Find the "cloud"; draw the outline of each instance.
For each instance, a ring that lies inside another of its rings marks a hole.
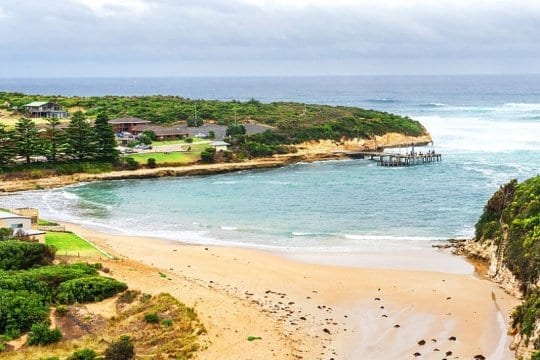
[[[147,0],[74,0],[66,1],[26,0],[11,3],[0,23],[0,62],[5,65],[0,69],[0,75],[43,69],[68,69],[73,72],[112,73],[130,71],[141,74],[168,73],[241,73],[248,70],[257,74],[284,72],[336,73],[341,72],[355,73],[492,72],[540,71],[540,65],[536,60],[540,54],[540,33],[536,30],[540,19],[540,3],[533,0],[500,1],[430,0],[362,0]]]
[[[110,17],[122,14],[137,15],[142,15],[150,11],[152,5],[142,0],[73,0],[77,3],[79,3],[85,6],[93,12],[97,17]]]

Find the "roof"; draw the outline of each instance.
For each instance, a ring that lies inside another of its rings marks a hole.
[[[226,142],[222,141],[215,141],[210,144],[212,146],[229,146],[230,144]]]
[[[158,136],[166,136],[185,135],[189,135],[185,128],[180,126],[165,127],[157,125],[134,125],[134,131],[144,132],[145,131],[152,131]]]
[[[150,121],[138,118],[132,117],[128,117],[126,118],[119,118],[111,120],[107,123],[112,124],[147,124],[152,122]]]
[[[32,102],[23,106],[27,107],[37,107],[42,106],[49,103],[50,102],[37,101],[33,101],[35,102]]]
[[[19,218],[30,219],[30,217],[24,216],[19,215],[8,212],[2,212],[4,211],[0,212],[0,219],[6,219]]]

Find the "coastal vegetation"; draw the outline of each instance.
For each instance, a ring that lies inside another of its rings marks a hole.
[[[519,183],[515,179],[502,187],[490,198],[479,221],[476,225],[476,241],[483,242],[490,240],[494,241],[504,265],[520,282],[520,289],[524,297],[524,302],[516,308],[513,314],[513,326],[524,338],[526,347],[531,344],[536,352],[532,355],[534,359],[540,358],[540,209],[540,175]]]
[[[100,264],[76,263],[53,264],[55,248],[50,245],[12,240],[0,241],[0,257],[2,268],[0,272],[0,351],[5,359],[34,358],[81,359],[134,359],[135,353],[144,357],[166,356],[165,358],[189,358],[200,348],[199,336],[205,332],[204,327],[199,321],[193,308],[187,307],[168,294],[154,296],[127,289],[127,285],[112,278],[100,275],[100,271],[110,272]],[[114,316],[107,320],[97,313],[88,313],[83,304],[99,302],[117,296]],[[12,342],[25,334],[24,346],[14,352]],[[69,233],[57,233],[69,238],[58,242],[69,243],[76,235]],[[159,343],[154,342],[159,337]]]
[[[391,132],[414,136],[426,135],[426,130],[420,123],[410,118],[379,111],[342,106],[333,106],[285,102],[263,103],[254,99],[243,101],[193,100],[175,96],[131,96],[73,97],[34,95],[0,92],[0,110],[22,117],[16,124],[14,130],[4,125],[0,130],[0,164],[8,165],[15,155],[25,157],[28,164],[34,156],[44,156],[54,163],[58,157],[63,161],[92,159],[115,163],[118,155],[114,147],[114,137],[105,119],[121,117],[136,117],[149,120],[156,124],[186,123],[190,126],[201,126],[205,121],[227,126],[226,137],[230,141],[236,157],[218,158],[204,154],[203,161],[227,161],[249,157],[262,157],[292,152],[295,144],[313,140],[336,140],[358,138],[369,138]],[[60,130],[60,121],[52,118],[46,125],[46,136],[38,136],[37,127],[33,121],[24,118],[23,105],[32,101],[52,101],[70,109],[79,109],[71,115],[66,131]],[[263,133],[247,135],[244,123],[257,123],[266,125],[270,128]],[[15,152],[10,152],[9,143],[15,138],[15,134],[26,141],[20,143]],[[87,119],[95,119],[92,126]],[[184,160],[170,164],[184,164]],[[150,135],[144,135],[145,139],[151,139]]]

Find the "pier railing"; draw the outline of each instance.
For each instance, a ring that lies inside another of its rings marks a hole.
[[[405,154],[391,153],[372,151],[345,151],[340,153],[353,158],[375,160],[378,166],[386,166],[390,167],[399,166],[409,166],[422,164],[441,161],[442,159],[442,155],[433,151],[429,151],[425,153],[412,151]]]

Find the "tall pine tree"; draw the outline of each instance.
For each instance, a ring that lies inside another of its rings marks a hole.
[[[79,160],[89,159],[95,157],[96,150],[94,133],[90,124],[81,111],[78,111],[74,113],[66,130],[67,142],[67,147],[66,152],[73,157]]]
[[[15,150],[13,142],[12,132],[7,129],[4,124],[0,124],[0,165],[5,165],[12,162],[15,155]]]
[[[117,145],[114,132],[112,128],[108,123],[109,119],[105,113],[99,113],[97,117],[95,122],[94,131],[96,139],[96,158],[111,161],[116,161],[118,158],[120,152],[116,149]]]
[[[56,118],[48,118],[47,121],[47,140],[45,143],[45,149],[49,159],[53,162],[57,162],[57,157],[59,153],[65,145],[65,134],[63,130],[59,129],[59,125],[61,124],[60,120]]]
[[[38,131],[35,123],[33,120],[26,118],[22,118],[16,123],[15,128],[14,136],[15,142],[15,146],[17,154],[25,158],[27,163],[31,163],[31,157],[35,156],[40,154],[41,147],[41,143],[38,135]]]

